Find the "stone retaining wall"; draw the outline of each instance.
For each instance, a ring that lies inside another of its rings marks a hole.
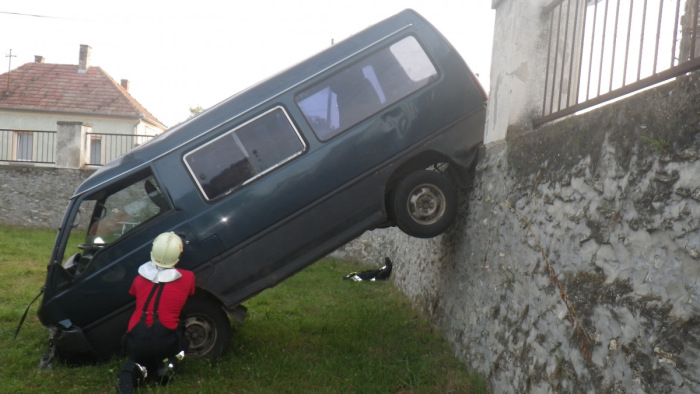
[[[91,174],[94,170],[61,169],[57,168],[16,165],[0,165],[0,223],[26,227],[49,228],[58,228],[63,217],[68,201],[80,183]]]
[[[445,235],[429,240],[415,240],[394,229],[370,231],[335,254],[380,264],[384,255],[394,259],[394,282],[424,314],[428,316],[454,346],[456,354],[470,366],[485,376],[496,393],[591,392],[700,392],[700,157],[700,74],[695,74],[586,114],[532,131],[513,133],[519,137],[488,146],[481,152],[472,189],[462,204],[457,222]]]

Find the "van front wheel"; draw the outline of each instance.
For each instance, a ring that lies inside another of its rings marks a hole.
[[[434,237],[443,233],[451,225],[455,218],[457,210],[457,195],[456,188],[444,174],[436,171],[422,170],[410,174],[399,183],[394,191],[390,209],[396,226],[407,234],[415,237],[424,238]]]
[[[186,355],[201,358],[215,358],[220,356],[224,353],[230,342],[231,336],[231,325],[227,315],[217,303],[203,297],[198,297],[195,295],[188,300],[181,313],[181,319],[184,324],[185,334],[189,342],[189,346]]]

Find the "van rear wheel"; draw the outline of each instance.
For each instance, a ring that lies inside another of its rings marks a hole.
[[[185,334],[189,342],[189,346],[187,350],[187,355],[199,358],[215,358],[221,356],[227,348],[231,339],[231,324],[226,314],[220,306],[215,302],[203,297],[192,296],[188,300],[181,313],[181,319],[184,324],[185,330]]]
[[[421,170],[410,174],[399,182],[392,196],[390,209],[395,223],[399,229],[411,236],[422,238],[430,238],[442,234],[452,223],[456,217],[457,207],[457,195],[456,188],[445,175],[437,171]]]

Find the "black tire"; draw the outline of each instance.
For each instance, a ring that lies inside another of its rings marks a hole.
[[[182,311],[180,316],[181,320],[184,324],[185,334],[189,342],[189,346],[186,355],[199,358],[216,358],[224,354],[230,343],[232,330],[230,322],[226,314],[219,304],[204,297],[195,296],[189,298]]]
[[[418,238],[430,238],[444,233],[454,221],[456,215],[458,202],[456,188],[445,175],[437,171],[421,170],[410,174],[398,183],[391,198],[390,212],[397,227],[407,234]]]

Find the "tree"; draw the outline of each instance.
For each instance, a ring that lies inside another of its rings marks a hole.
[[[191,112],[190,118],[194,117],[195,116],[204,111],[204,110],[201,106],[197,105],[199,106],[189,108],[190,114]]]

